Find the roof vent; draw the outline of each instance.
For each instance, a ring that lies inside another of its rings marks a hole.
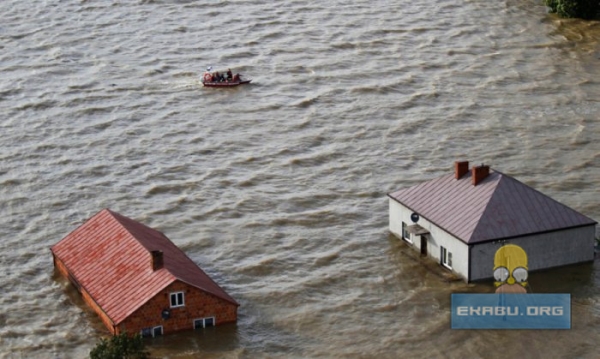
[[[474,167],[471,169],[472,173],[472,182],[473,186],[476,186],[484,180],[489,174],[489,167],[483,164],[480,166]]]
[[[469,162],[467,161],[455,161],[454,165],[455,171],[455,179],[459,179],[469,172]]]
[[[155,271],[159,270],[159,269],[163,268],[164,264],[163,259],[163,252],[159,250],[155,250],[151,251],[151,262],[152,270]]]

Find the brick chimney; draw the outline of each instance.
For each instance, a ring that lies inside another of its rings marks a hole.
[[[489,174],[489,166],[483,165],[483,164],[480,166],[476,166],[471,169],[472,173],[472,184],[475,186],[482,182]]]
[[[159,269],[163,268],[164,263],[163,260],[163,252],[158,250],[155,250],[151,251],[151,262],[152,270],[155,271],[159,270]]]
[[[459,179],[463,177],[464,175],[468,173],[469,169],[469,162],[467,161],[455,161],[454,165],[455,173],[455,179]]]

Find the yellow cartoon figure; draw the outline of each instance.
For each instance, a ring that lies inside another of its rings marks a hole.
[[[528,275],[527,258],[526,252],[520,247],[512,244],[508,244],[501,247],[496,251],[494,259],[494,273],[496,293],[526,293]]]

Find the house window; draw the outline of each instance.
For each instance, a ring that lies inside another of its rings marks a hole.
[[[441,255],[440,253],[440,258],[441,264],[450,269],[452,269],[452,253],[447,250],[448,249],[440,245]]]
[[[163,335],[163,327],[161,326],[158,326],[154,327],[142,328],[141,333],[142,337],[154,337],[158,336]]]
[[[193,321],[194,329],[213,327],[215,324],[215,318],[213,317],[207,317],[209,318],[204,318],[196,319]]]
[[[204,323],[205,327],[211,327],[215,325],[215,322],[214,317],[209,317],[211,318],[205,318],[205,322]]]
[[[411,235],[408,231],[408,225],[404,222],[402,222],[402,238],[408,242],[412,244]]]
[[[178,292],[174,293],[171,293],[170,296],[170,305],[172,308],[175,307],[179,307],[184,306],[184,293],[182,292]]]

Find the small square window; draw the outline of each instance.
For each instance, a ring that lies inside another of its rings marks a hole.
[[[154,327],[142,328],[141,333],[142,337],[154,337],[158,336],[163,335],[163,327],[161,326],[158,326]]]
[[[143,337],[152,337],[152,328],[143,328],[141,331],[142,338]]]
[[[184,293],[182,292],[178,292],[174,293],[171,293],[170,296],[170,306],[173,307],[180,307],[185,305],[184,302]]]
[[[215,326],[215,318],[213,317],[209,317],[207,318],[195,319],[193,322],[194,329],[204,328],[211,327]]]

